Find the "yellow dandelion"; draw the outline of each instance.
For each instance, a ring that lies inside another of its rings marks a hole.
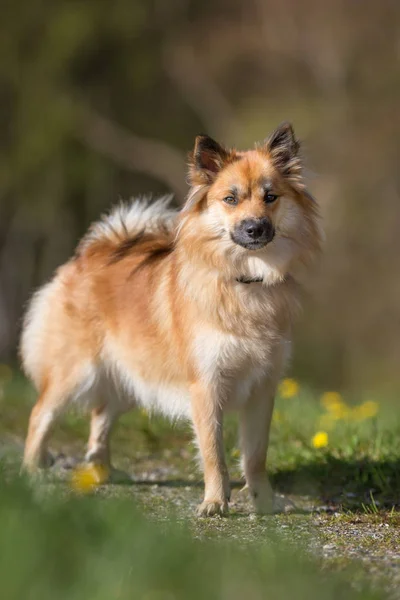
[[[298,382],[294,379],[290,378],[285,378],[280,384],[278,390],[280,396],[285,399],[289,399],[294,397],[294,396],[298,395],[300,387]]]
[[[0,380],[4,383],[11,381],[13,374],[11,367],[5,364],[0,364]]]
[[[148,417],[148,411],[146,409],[142,408],[140,411],[141,415],[144,417]]]
[[[319,431],[313,436],[311,441],[314,448],[318,449],[326,447],[328,444],[328,436],[327,432],[323,431]]]
[[[347,420],[352,417],[351,416],[351,408],[349,407],[344,403],[337,403],[339,404],[332,405],[329,409],[329,415],[330,413],[332,419],[337,420]]]
[[[376,416],[379,410],[379,406],[377,402],[373,401],[367,401],[356,407],[355,406],[352,412],[352,418],[357,421],[361,421],[367,419],[372,418]]]
[[[83,493],[88,493],[94,490],[98,486],[106,482],[109,476],[109,469],[104,465],[83,465],[74,470],[71,481],[71,485],[74,490]]]
[[[231,457],[234,458],[239,458],[240,456],[240,450],[238,448],[234,448],[231,452]]]
[[[346,404],[343,400],[341,395],[337,392],[325,392],[321,397],[321,403],[326,409],[329,414],[333,420],[346,420],[351,418],[351,409]]]
[[[325,409],[329,410],[330,407],[338,404],[342,404],[343,403],[343,399],[340,393],[333,391],[329,391],[327,392],[326,392],[321,395],[320,402]]]

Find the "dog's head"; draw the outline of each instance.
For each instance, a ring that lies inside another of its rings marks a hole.
[[[208,232],[210,240],[219,241],[224,249],[237,258],[258,257],[265,261],[269,258],[270,262],[284,262],[283,271],[294,258],[304,258],[299,255],[307,248],[320,246],[315,202],[305,190],[302,178],[298,142],[290,124],[283,124],[263,143],[248,151],[228,150],[206,135],[198,136],[189,160],[189,178],[191,189],[184,211],[200,216],[199,228]]]

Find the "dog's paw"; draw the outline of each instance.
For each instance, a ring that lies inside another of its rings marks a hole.
[[[295,511],[296,507],[294,503],[289,499],[282,495],[278,495],[274,494],[272,497],[264,498],[262,502],[253,499],[254,509],[255,514],[264,515],[287,513]]]
[[[268,496],[261,499],[253,497],[254,512],[259,515],[265,515],[274,514],[275,510],[274,501],[273,497]]]
[[[275,514],[280,513],[287,513],[292,512],[296,510],[296,506],[290,499],[283,495],[279,495],[275,494],[273,504],[273,511]]]
[[[274,495],[268,479],[266,476],[259,480],[254,482],[248,486],[248,489],[254,509],[254,512],[260,515],[274,514]]]
[[[24,458],[22,465],[20,470],[21,474],[25,474],[29,476],[40,476],[43,472],[45,470],[53,466],[55,461],[53,455],[49,451],[45,451],[40,457],[37,457],[33,460],[29,458]]]
[[[264,493],[266,494],[261,494],[257,497],[253,497],[254,512],[257,514],[262,515],[276,514],[293,512],[296,508],[295,504],[288,498],[283,495]]]
[[[217,501],[204,501],[197,509],[197,516],[202,517],[222,516],[226,516],[229,510],[227,501],[222,503]]]

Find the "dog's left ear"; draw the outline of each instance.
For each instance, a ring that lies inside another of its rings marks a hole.
[[[289,177],[299,177],[301,173],[301,161],[299,156],[300,142],[296,139],[292,125],[286,122],[279,126],[269,138],[265,141],[264,146],[276,168],[280,170],[283,175]]]
[[[212,183],[218,173],[227,161],[229,154],[227,150],[210,137],[206,135],[200,135],[196,137],[194,151],[189,155],[189,181],[190,185],[208,184]]]

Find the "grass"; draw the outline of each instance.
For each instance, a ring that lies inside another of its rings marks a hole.
[[[84,498],[66,497],[54,492],[35,494],[23,481],[3,485],[0,501],[0,570],[2,597],[9,599],[19,598],[62,599],[89,598],[99,600],[138,598],[152,600],[222,598],[241,599],[245,596],[252,599],[271,598],[284,599],[294,597],[307,600],[311,597],[329,599],[344,598],[378,598],[365,586],[358,590],[353,590],[342,574],[328,577],[307,556],[299,557],[294,551],[272,537],[266,542],[244,549],[230,542],[196,541],[185,527],[172,521],[161,527],[143,517],[127,499],[111,498],[107,502],[98,497]]]
[[[345,401],[336,395],[321,396],[287,382],[278,397],[268,462],[272,481],[278,492],[288,494],[298,509],[292,514],[258,517],[252,515],[246,493],[239,491],[242,485],[238,461],[236,421],[231,417],[226,424],[226,449],[234,489],[231,516],[226,519],[195,519],[193,513],[202,493],[202,478],[196,467],[189,429],[137,411],[124,416],[114,432],[113,447],[116,466],[127,471],[133,478],[122,485],[104,485],[85,498],[75,494],[69,485],[70,471],[57,470],[58,459],[50,477],[33,487],[17,475],[24,434],[34,393],[22,377],[0,368],[0,461],[2,465],[0,504],[0,575],[6,598],[143,598],[151,600],[181,598],[239,598],[246,594],[251,598],[370,598],[397,597],[400,581],[400,553],[398,540],[400,524],[400,429],[395,406],[388,400],[375,404],[368,398]],[[82,457],[88,432],[87,421],[73,413],[57,429],[50,444],[54,455]]]

